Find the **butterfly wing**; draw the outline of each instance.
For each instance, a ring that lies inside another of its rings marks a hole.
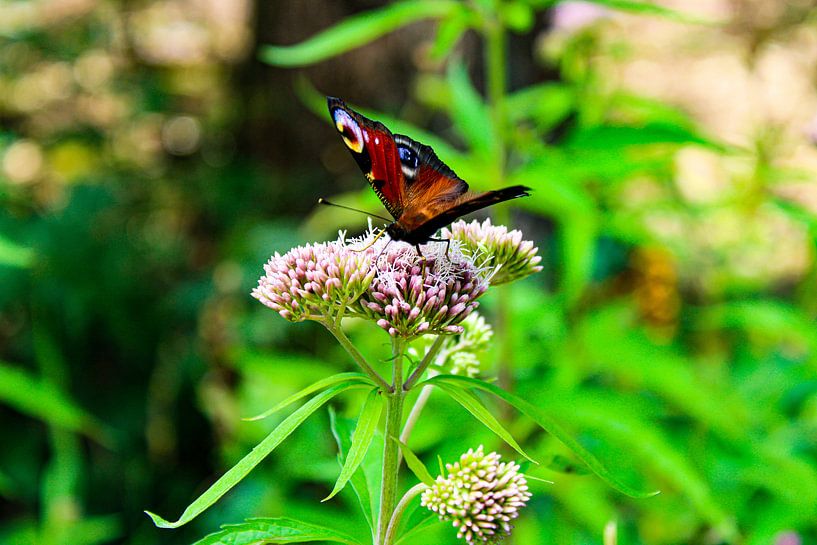
[[[409,242],[418,243],[427,241],[436,231],[452,222],[456,219],[467,214],[498,203],[525,196],[529,196],[531,189],[526,186],[518,185],[497,190],[478,193],[468,192],[451,199],[437,199],[424,206],[415,208],[407,208],[399,220],[400,229],[410,234],[404,238]]]
[[[345,144],[363,172],[367,180],[385,207],[395,219],[402,215],[407,201],[406,185],[401,164],[400,153],[393,134],[382,123],[371,120],[349,108],[342,100],[332,97],[327,97],[330,114],[337,129],[340,133]]]
[[[461,216],[496,203],[528,195],[531,188],[523,186],[514,186],[495,191],[480,193],[470,192],[468,184],[457,176],[453,170],[440,160],[431,148],[406,136],[392,133],[381,123],[368,119],[350,108],[340,99],[328,97],[329,110],[336,127],[375,192],[396,221],[387,229],[393,238],[417,244],[425,242],[439,229]]]

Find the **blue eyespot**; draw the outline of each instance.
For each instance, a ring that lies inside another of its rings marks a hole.
[[[400,158],[402,165],[411,169],[416,169],[419,163],[419,159],[416,153],[411,149],[407,147],[402,146],[398,146],[398,150]]]

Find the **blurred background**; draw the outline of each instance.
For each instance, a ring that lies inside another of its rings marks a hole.
[[[368,533],[349,493],[321,505],[339,470],[326,412],[317,414],[227,496],[193,523],[178,530],[158,530],[141,511],[151,509],[171,519],[270,431],[276,421],[241,422],[326,374],[351,369],[351,361],[315,323],[288,324],[248,296],[271,252],[365,228],[365,218],[337,210],[315,210],[319,195],[376,211],[376,199],[328,122],[323,95],[339,96],[395,129],[434,146],[439,156],[478,190],[521,182],[536,189],[532,197],[486,213],[537,241],[546,270],[523,283],[491,291],[481,310],[497,332],[481,372],[557,414],[585,445],[637,486],[663,491],[657,498],[632,500],[608,487],[581,467],[560,444],[502,406],[510,430],[544,465],[530,472],[555,484],[533,483],[534,498],[517,525],[513,543],[600,544],[604,524],[617,520],[620,544],[800,544],[817,543],[817,266],[817,13],[809,0],[694,0],[562,2],[535,1],[417,2],[407,10],[371,0],[171,0],[167,1],[17,0],[0,4],[0,544],[190,544],[223,524],[254,516],[293,516]],[[446,462],[479,443],[501,450],[498,441],[445,399],[433,397],[411,445],[433,467],[438,453]],[[373,357],[387,357],[384,332],[353,322],[349,334]],[[417,536],[413,543],[456,543],[453,529],[440,524]],[[339,414],[354,417],[360,401],[350,396],[334,403]],[[339,24],[340,31],[313,42],[308,39]]]

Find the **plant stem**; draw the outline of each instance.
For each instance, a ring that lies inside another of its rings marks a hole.
[[[404,391],[408,392],[421,377],[425,371],[433,361],[443,344],[445,339],[444,335],[438,335],[421,362],[407,380],[403,386]]]
[[[393,341],[393,377],[391,390],[384,392],[387,400],[384,436],[384,449],[380,504],[378,521],[377,544],[384,545],[389,523],[392,517],[396,500],[400,464],[399,451],[399,445],[392,439],[400,436],[402,424],[402,413],[405,393],[403,389],[403,361],[405,349],[405,340],[396,337]]]
[[[393,513],[390,521],[383,541],[383,545],[391,545],[394,540],[395,534],[406,508],[411,500],[428,488],[427,484],[419,483],[406,492],[399,502]]]
[[[322,321],[323,325],[328,329],[362,370],[385,392],[390,392],[392,388],[368,363],[363,356],[352,343],[339,326],[335,327],[330,321]]]
[[[485,46],[485,67],[488,104],[497,140],[496,162],[497,185],[504,186],[506,174],[505,123],[505,105],[507,62],[507,35],[498,14],[500,0],[495,0],[492,13],[486,15],[486,22],[484,34]],[[513,375],[513,353],[510,293],[510,286],[506,286],[498,294],[497,323],[496,321],[497,336],[500,340],[499,355],[499,383],[503,388],[510,389]],[[510,219],[509,207],[499,207],[496,212],[496,218],[499,224],[508,224]]]

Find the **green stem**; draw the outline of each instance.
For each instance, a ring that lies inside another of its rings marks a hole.
[[[486,14],[486,22],[484,34],[485,44],[485,67],[488,104],[497,139],[496,165],[497,185],[504,185],[506,173],[505,124],[505,105],[507,62],[507,41],[506,32],[498,15],[500,0],[495,0],[493,14]],[[496,326],[498,339],[500,339],[499,356],[499,381],[503,388],[510,388],[513,374],[513,354],[510,291],[507,285],[498,295],[497,321]],[[498,207],[496,214],[497,224],[508,224],[510,219],[509,207]]]
[[[387,400],[384,438],[385,442],[381,483],[381,491],[377,538],[376,543],[380,545],[384,545],[389,523],[392,517],[396,501],[400,463],[398,443],[391,439],[400,437],[402,422],[402,414],[405,393],[403,389],[403,361],[405,349],[405,340],[396,337],[393,341],[393,381],[391,390],[384,392]]]
[[[491,118],[497,138],[496,147],[496,175],[500,176],[497,182],[499,186],[503,185],[505,176],[505,148],[504,144],[505,130],[506,59],[507,47],[505,30],[498,15],[500,0],[496,0],[493,13],[486,15],[484,34],[485,44],[485,59],[486,85]]]
[[[401,499],[393,513],[384,538],[383,545],[392,545],[394,541],[396,531],[399,525],[403,515],[410,501],[427,489],[427,485],[423,483],[419,483],[407,491]]]
[[[356,348],[344,333],[340,327],[335,327],[331,321],[322,321],[323,325],[331,332],[336,339],[358,365],[384,392],[388,392],[392,391],[392,387],[371,367],[360,352]]]
[[[404,391],[408,392],[422,376],[425,371],[434,360],[443,345],[445,338],[443,335],[438,335],[421,362],[407,380],[403,386]]]

